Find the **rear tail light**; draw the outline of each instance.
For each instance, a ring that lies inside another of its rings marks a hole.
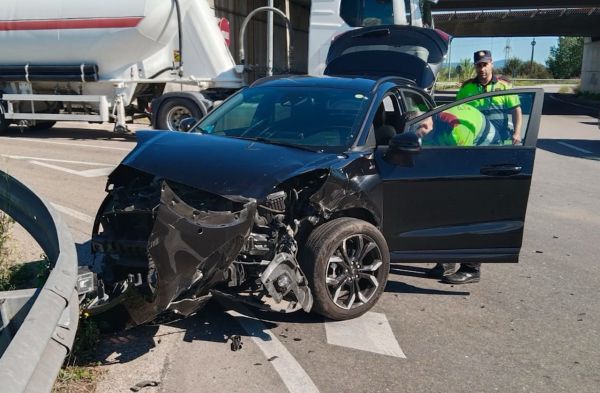
[[[452,39],[452,36],[439,29],[434,29],[438,34],[445,42],[449,44]]]

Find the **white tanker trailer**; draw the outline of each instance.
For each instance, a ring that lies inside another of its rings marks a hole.
[[[216,17],[207,0],[107,0],[88,2],[77,0],[2,0],[0,11],[0,134],[11,124],[32,128],[49,128],[57,121],[114,122],[116,132],[126,132],[126,118],[146,117],[152,103],[152,123],[155,128],[178,130],[180,121],[189,116],[200,118],[209,110],[213,100],[223,99],[243,85],[244,65],[236,66],[218,26]],[[404,24],[421,26],[428,20],[431,27],[430,4],[436,0],[320,0],[311,5],[310,26],[300,26],[309,30],[308,53],[296,54],[307,57],[308,73],[322,75],[331,40],[346,30],[376,24]],[[266,6],[254,11],[265,11]]]
[[[178,121],[185,112],[199,118],[205,113],[210,102],[201,92],[225,96],[242,86],[242,76],[236,72],[235,63],[225,43],[214,13],[205,0],[105,0],[99,1],[63,0],[59,2],[44,0],[3,0],[0,14],[0,132],[13,123],[34,128],[49,128],[57,121],[70,120],[97,122],[115,121],[115,131],[126,131],[126,116],[143,116],[152,100],[161,106],[154,112],[155,127],[176,129]]]

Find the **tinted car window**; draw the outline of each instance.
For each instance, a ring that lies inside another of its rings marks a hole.
[[[402,95],[404,102],[407,111],[419,111],[424,112],[430,110],[430,105],[424,96],[414,91],[407,90],[403,90]]]
[[[393,4],[393,0],[365,0],[361,1],[351,0],[341,0],[340,15],[349,26],[356,27],[369,26],[387,24],[394,24]]]
[[[367,106],[369,98],[365,93],[348,89],[309,87],[287,87],[256,87],[242,91],[218,107],[200,122],[194,131],[208,134],[258,140],[265,142],[286,144],[326,151],[342,151],[348,148],[355,140],[360,121]]]

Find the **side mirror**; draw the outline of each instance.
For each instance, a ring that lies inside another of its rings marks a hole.
[[[184,132],[189,132],[198,121],[198,120],[192,117],[187,117],[189,118],[182,119],[179,124],[179,131]]]
[[[419,137],[413,132],[402,132],[404,133],[397,134],[391,139],[389,144],[390,150],[396,151],[397,153],[404,154],[411,154],[420,152],[421,148],[421,141]]]
[[[391,163],[406,166],[412,166],[413,162],[413,155],[419,153],[421,149],[421,140],[414,132],[404,132],[394,136],[390,141],[388,150],[385,155],[385,159]]]

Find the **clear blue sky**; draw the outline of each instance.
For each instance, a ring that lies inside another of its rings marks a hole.
[[[495,61],[505,59],[505,48],[507,44],[507,37],[485,37],[483,38],[453,38],[451,46],[451,63],[456,63],[465,58],[472,60],[473,52],[483,49],[488,49],[492,51],[492,56]],[[529,61],[531,57],[531,44],[533,37],[510,37],[511,58],[515,57],[524,60]],[[534,61],[544,65],[550,53],[550,47],[558,45],[558,37],[536,37],[536,43],[534,53]]]

